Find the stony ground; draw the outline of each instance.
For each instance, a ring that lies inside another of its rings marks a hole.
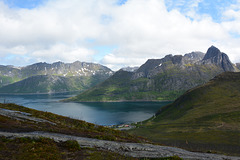
[[[148,144],[134,143],[130,143],[118,142],[102,140],[89,138],[80,137],[61,134],[52,133],[44,132],[36,132],[20,133],[0,132],[0,136],[4,136],[10,138],[24,137],[37,138],[41,137],[50,138],[57,142],[62,141],[72,140],[76,140],[82,148],[83,147],[96,148],[102,150],[106,150],[122,154],[122,155],[134,157],[147,157],[151,158],[164,157],[168,157],[176,155],[184,159],[190,159],[197,160],[195,159],[204,160],[240,160],[240,157],[233,157],[221,155],[204,153],[190,152],[182,149],[171,147],[155,145]]]

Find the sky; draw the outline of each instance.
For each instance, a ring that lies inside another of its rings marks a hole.
[[[189,53],[193,51],[200,51],[205,53],[210,46],[214,45],[229,56],[231,61],[234,63],[240,62],[240,0],[86,0],[0,0],[0,65],[5,65],[24,66],[39,62],[44,62],[51,63],[59,61],[70,63],[76,61],[100,63],[114,70],[129,66],[141,66],[147,59],[156,58],[162,58],[169,53],[175,55]]]

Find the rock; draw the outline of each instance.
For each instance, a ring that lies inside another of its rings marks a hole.
[[[219,52],[221,51],[217,48],[213,46],[211,46],[208,50],[202,61],[203,64],[215,64],[219,66],[225,71],[235,71],[235,69],[233,65],[229,59],[229,58],[225,53]]]
[[[79,144],[82,147],[97,148],[101,150],[107,150],[121,154],[127,156],[139,158],[158,158],[174,156],[178,156],[184,159],[197,160],[195,159],[204,160],[221,160],[225,159],[232,160],[239,160],[240,158],[240,157],[236,157],[214,154],[190,152],[183,149],[171,147],[157,145],[137,143],[128,143],[111,141],[101,140],[90,138],[80,137],[61,134],[56,133],[40,132],[17,133],[4,132],[0,132],[0,136],[11,137],[11,138],[24,137],[28,137],[36,139],[37,138],[41,137],[50,138],[57,142],[62,141],[72,140],[76,140]]]

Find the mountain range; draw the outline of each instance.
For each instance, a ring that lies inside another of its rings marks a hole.
[[[112,76],[100,84],[82,93],[75,97],[65,100],[68,101],[137,101],[167,100],[174,100],[186,91],[192,88],[205,83],[217,75],[223,72],[229,71],[234,72],[239,71],[239,65],[235,65],[231,62],[226,54],[222,52],[217,48],[212,45],[205,54],[201,52],[194,52],[187,54],[183,55],[168,55],[161,59],[149,59],[135,71],[131,72],[124,70],[120,70]]]
[[[52,64],[44,63],[38,63],[34,64],[24,67],[4,66],[0,66],[0,93],[45,93],[66,92],[71,91],[82,90],[87,89],[103,81],[111,76],[114,72],[110,69],[106,67],[99,64],[89,63],[77,61],[73,63],[69,63],[57,62]]]
[[[205,84],[194,88],[186,92],[172,103],[160,109],[156,114],[156,115],[142,123],[138,123],[137,128],[130,132],[142,136],[147,137],[156,142],[167,145],[171,145],[196,151],[221,152],[219,153],[238,154],[239,156],[240,144],[239,138],[240,136],[240,82],[240,72],[225,72],[215,77]]]

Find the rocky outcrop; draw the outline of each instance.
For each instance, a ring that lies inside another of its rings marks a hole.
[[[53,125],[57,125],[56,124],[47,120],[39,118],[33,117],[32,116],[30,113],[23,112],[11,110],[4,109],[0,108],[0,115],[4,116],[20,121],[32,121],[38,123],[48,123]]]
[[[232,160],[239,160],[240,158],[240,157],[234,157],[222,155],[214,154],[191,152],[178,148],[164,146],[148,144],[132,143],[117,142],[111,141],[101,140],[89,138],[72,136],[68,135],[54,133],[42,132],[36,132],[20,133],[0,132],[0,136],[10,137],[11,138],[24,137],[28,137],[36,139],[41,137],[50,138],[57,142],[62,141],[72,140],[76,140],[82,148],[83,147],[96,148],[102,150],[106,150],[118,153],[127,156],[141,158],[145,157],[146,158],[157,158],[175,156],[175,155],[180,157],[184,159],[195,160],[221,160],[225,159]]]
[[[196,63],[202,60],[204,56],[204,53],[200,52],[193,52],[191,53],[183,55],[185,56],[180,55],[176,55],[174,56],[170,54],[161,59],[151,59],[147,60],[147,62],[140,67],[133,76],[132,79],[134,80],[142,77],[149,78],[165,71],[168,70],[168,66],[170,65],[174,65],[183,68],[181,69],[185,69],[187,65]]]
[[[229,57],[224,53],[223,53],[217,48],[213,46],[211,46],[208,50],[202,61],[203,64],[214,64],[220,67],[225,71],[235,71],[235,69],[233,65],[229,59]]]

